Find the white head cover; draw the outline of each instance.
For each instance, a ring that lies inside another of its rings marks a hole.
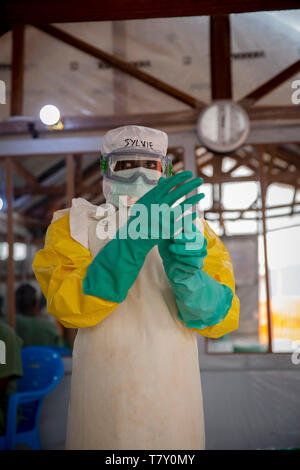
[[[168,144],[168,137],[166,133],[158,130],[146,127],[134,125],[128,125],[108,131],[103,137],[101,143],[101,149],[102,155],[104,155],[120,149],[133,150],[143,150],[157,155],[166,156]]]

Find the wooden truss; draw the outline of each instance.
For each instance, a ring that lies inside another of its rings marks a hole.
[[[223,0],[222,2],[215,0],[176,0],[169,1],[155,0],[141,0],[137,2],[133,0],[112,0],[108,2],[100,2],[96,0],[87,0],[83,2],[79,0],[73,0],[70,8],[69,0],[53,0],[47,3],[36,0],[3,0],[1,9],[0,24],[4,27],[14,23],[31,23],[35,24],[98,21],[113,21],[131,19],[161,18],[190,16],[213,15],[261,11],[299,9],[299,2],[295,0],[275,0],[271,2],[267,0]]]
[[[125,2],[118,0],[100,3],[95,0],[73,1],[72,6],[65,0],[42,3],[35,0],[18,0],[13,2],[5,1],[1,10],[0,25],[0,36],[12,28],[13,42],[12,54],[11,115],[22,115],[24,56],[24,24],[31,24],[53,37],[113,66],[115,70],[137,79],[189,106],[192,109],[179,113],[167,113],[134,117],[127,115],[65,118],[65,131],[98,130],[134,122],[143,125],[160,125],[189,124],[194,125],[200,110],[206,105],[189,94],[142,71],[124,60],[121,53],[110,54],[49,24],[73,21],[96,21],[183,16],[210,15],[211,99],[232,99],[230,14],[236,12],[300,8],[298,1],[225,1],[221,2],[192,0],[167,2],[155,0],[144,0],[138,4],[130,0]],[[41,233],[35,232],[37,224],[45,228],[53,211],[70,205],[73,196],[83,196],[93,202],[101,202],[98,162],[92,163],[88,168],[82,169],[82,159],[85,151],[64,154],[66,173],[66,184],[59,181],[59,170],[50,184],[45,183],[42,175],[34,175],[25,167],[24,157],[8,156],[0,158],[1,171],[6,171],[7,231],[9,250],[7,269],[9,323],[14,325],[14,313],[13,210],[24,220],[25,224],[37,241]],[[197,172],[215,187],[213,203],[207,215],[218,213],[220,222],[224,229],[228,210],[224,210],[222,202],[222,185],[227,182],[259,181],[261,190],[261,207],[256,202],[246,209],[240,210],[237,218],[242,219],[246,211],[252,211],[255,217],[260,217],[263,223],[263,230],[266,270],[268,323],[271,327],[271,320],[266,233],[266,214],[265,197],[267,186],[273,182],[293,185],[295,198],[288,208],[293,215],[297,210],[296,193],[300,183],[300,169],[299,146],[285,144],[300,141],[296,138],[277,141],[270,140],[261,145],[261,141],[251,142],[252,146],[238,151],[229,157],[236,161],[232,169],[226,172],[222,169],[222,159],[205,151],[195,154]],[[246,109],[252,123],[259,122],[274,127],[274,133],[278,133],[278,129],[300,124],[300,106],[277,107],[253,106],[259,100],[300,71],[300,60],[284,70],[240,99],[239,103]],[[28,123],[0,123],[0,136],[28,133]],[[168,150],[174,156],[177,170],[183,169],[184,161],[183,148],[178,147]],[[252,171],[251,175],[243,177],[234,177],[233,172],[244,165]],[[26,184],[22,187],[13,188],[13,172],[18,174]],[[212,176],[202,174],[208,164],[213,166]],[[49,132],[41,124],[34,122],[37,132]],[[271,351],[271,328],[269,329],[269,351]]]

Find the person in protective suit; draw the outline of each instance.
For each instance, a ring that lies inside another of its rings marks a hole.
[[[47,310],[66,327],[79,329],[74,344],[71,392],[66,449],[205,449],[203,409],[196,334],[212,338],[218,338],[238,328],[239,302],[236,296],[232,264],[226,249],[204,219],[197,218],[197,211],[185,211],[183,204],[193,207],[204,195],[187,196],[202,184],[202,178],[192,178],[192,172],[184,172],[171,176],[171,162],[167,155],[168,136],[163,132],[139,126],[125,126],[107,132],[101,142],[104,203],[98,207],[81,198],[73,199],[71,208],[56,212],[46,234],[45,247],[35,255],[33,270],[47,300]],[[157,208],[161,204],[171,210],[168,224]],[[140,219],[140,207],[145,208],[148,218]],[[178,230],[178,215],[181,210],[183,229]],[[113,237],[108,235],[112,224],[116,224]],[[125,209],[127,218],[121,222],[120,213]]]

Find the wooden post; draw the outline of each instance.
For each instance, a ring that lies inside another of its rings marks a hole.
[[[75,159],[75,191],[74,196],[77,196],[75,195],[80,194],[81,184],[82,186],[83,166],[83,156],[82,154],[78,154],[74,157]]]
[[[75,168],[74,155],[69,153],[66,157],[67,173],[67,193],[66,197],[67,203],[67,207],[71,207],[72,204],[72,200],[75,194]],[[69,341],[71,348],[72,351],[77,331],[78,330],[74,329],[68,328],[69,329],[65,329],[65,336],[68,341]]]
[[[265,205],[266,191],[266,187],[264,171],[263,148],[257,145],[259,156],[259,160],[260,180],[262,212],[263,232],[264,257],[265,265],[265,271],[266,293],[267,311],[268,333],[268,352],[272,352],[272,320],[271,305],[270,296],[269,273],[268,263],[267,240],[266,215],[265,212],[266,210]]]
[[[70,154],[66,156],[67,170],[67,198],[66,196],[67,202],[67,207],[71,207],[72,203],[72,200],[75,194],[75,170],[74,155]]]
[[[210,16],[210,60],[211,82],[211,96],[212,100],[223,99],[232,99],[231,59],[231,47],[230,24],[230,19],[229,15],[222,15],[218,16]]]
[[[11,115],[22,115],[23,111],[23,99],[24,57],[24,25],[21,24],[13,26],[12,31],[13,42],[12,49],[12,62],[11,85]]]
[[[7,210],[7,234],[8,248],[7,271],[7,294],[8,316],[8,324],[13,328],[15,328],[15,303],[14,280],[14,264],[13,251],[14,247],[13,224],[13,192],[12,169],[12,161],[11,157],[6,157],[6,188]]]
[[[121,72],[117,69],[114,69],[113,75],[114,91],[114,113],[118,115],[123,115],[127,113],[127,85],[128,78],[125,73]],[[122,59],[126,61],[126,23],[123,21],[112,21],[113,41],[113,54]]]

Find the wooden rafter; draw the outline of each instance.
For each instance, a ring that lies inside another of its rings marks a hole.
[[[228,214],[237,212],[242,215],[248,212],[258,213],[262,211],[260,207],[253,207],[253,202],[250,206],[245,209],[223,209],[223,214]],[[287,209],[291,208],[292,204],[292,203],[288,204],[280,204],[272,206],[266,206],[266,210],[275,209]],[[212,207],[205,210],[205,213],[218,213],[218,209]],[[295,207],[300,207],[300,202],[295,202]],[[240,214],[236,219],[230,218],[230,220],[239,220],[240,216]],[[281,215],[280,213],[279,216]]]
[[[75,164],[75,186],[76,190],[80,188],[82,183],[82,175],[83,171],[82,166],[83,160],[83,156],[82,154],[78,154],[76,157]]]
[[[266,147],[269,148],[271,152],[279,158],[284,160],[285,161],[289,164],[293,165],[298,168],[300,168],[300,154],[298,155],[294,152],[290,150],[287,150],[281,146],[270,146]]]
[[[14,25],[12,29],[12,36],[13,40],[12,51],[12,62],[11,85],[11,115],[23,115],[23,93],[24,71],[24,25]]]
[[[33,211],[42,208],[45,212],[45,217],[48,217],[53,211],[64,207],[66,188],[65,184],[60,184],[53,186],[27,186],[16,188],[16,193],[14,194],[18,197],[25,194],[38,195],[44,195],[48,198],[43,198],[33,207],[28,208],[25,214],[29,214]],[[78,197],[88,197],[89,200],[97,199],[102,197],[101,186],[101,182],[99,161],[94,162],[82,172],[77,166],[78,162],[82,159],[82,155],[76,155],[75,162],[75,195]],[[175,162],[182,160],[183,156],[182,149],[169,147],[168,154],[171,154],[175,156]],[[79,184],[78,175],[76,178],[76,171],[81,173],[81,181]]]
[[[228,211],[223,211],[223,218],[225,222],[233,222],[241,220],[254,221],[261,221],[262,219],[261,215],[259,214],[254,215],[254,217],[248,217],[246,218],[243,214],[243,212],[240,216],[240,210],[235,208],[234,212],[239,214],[235,217],[228,217],[226,216]],[[214,214],[218,213],[218,211],[209,209],[210,210],[205,210],[205,218],[209,221],[211,220],[216,221],[216,219],[214,215],[212,218],[210,214]],[[287,212],[286,214],[271,214],[266,215],[267,220],[268,219],[273,219],[280,218],[284,216],[290,216],[291,214]],[[299,214],[300,214],[300,210],[294,212],[294,215]],[[299,207],[299,204],[297,204],[297,207]],[[268,210],[272,209],[274,208],[270,208]],[[252,211],[247,211],[250,212]]]
[[[98,180],[90,184],[86,184],[76,191],[76,197],[82,197],[86,198],[91,201],[99,197],[103,197],[102,190],[101,179],[96,179]],[[66,204],[66,196],[55,197],[47,200],[46,204],[41,202],[39,204],[37,207],[43,209],[44,217],[50,219],[52,216],[54,211],[64,208]],[[71,200],[67,206],[67,207],[71,207]],[[31,209],[27,210],[30,214]]]
[[[225,175],[232,174],[234,171],[243,166],[245,166],[249,168],[249,169],[253,171],[254,169],[253,165],[251,165],[251,160],[253,159],[253,155],[252,154],[242,158],[238,157],[234,155],[230,157],[236,160],[236,164],[229,170],[225,172],[222,173]]]
[[[46,193],[47,197],[43,198],[25,211],[24,215],[28,215],[42,209],[45,218],[51,217],[53,210],[56,210],[60,208],[63,208],[66,203],[66,186],[63,184],[53,186],[54,190],[50,189],[51,193]],[[76,184],[75,189],[75,195],[78,197],[82,196],[88,193],[93,182],[94,182],[96,178],[99,186],[97,191],[101,191],[100,178],[100,170],[99,161],[95,161],[90,165],[82,172],[80,185]],[[76,180],[76,164],[78,156],[76,155],[75,166],[75,182]],[[78,157],[81,158],[81,155]]]
[[[16,187],[14,192],[16,197],[20,197],[26,195],[60,195],[65,194],[66,190],[66,185],[62,184],[63,185],[49,185],[45,186],[39,185],[37,186],[33,185],[29,185]]]
[[[285,69],[278,74],[271,78],[271,79],[264,83],[241,99],[239,100],[239,104],[243,106],[251,106],[263,97],[268,94],[291,77],[300,71],[300,59]]]
[[[231,62],[231,49],[230,26],[230,19],[229,15],[224,15],[220,16],[210,16],[210,63],[211,85],[211,96],[212,100],[223,99],[232,99],[232,93]]]
[[[64,122],[64,133],[68,131],[83,131],[104,130],[125,125],[136,124],[138,121],[140,125],[151,126],[195,125],[199,114],[199,110],[193,109],[184,111],[160,113],[155,113],[103,116],[66,116],[63,118]],[[300,123],[300,106],[259,106],[247,109],[247,112],[252,122],[264,122],[278,124],[278,122],[287,123]],[[0,136],[11,135],[29,134],[28,125],[28,121],[24,121],[15,122],[11,121],[4,121],[0,123]],[[38,120],[32,120],[35,128],[39,134],[52,134],[56,131],[51,131]],[[61,135],[62,131],[57,131],[57,134]]]
[[[102,196],[102,181],[101,179],[97,179],[94,183],[90,185],[86,185],[83,187],[81,189],[79,196],[83,197],[84,196],[88,197],[89,199],[94,198],[95,198],[98,196]]]
[[[24,180],[30,185],[37,187],[39,186],[39,182],[37,178],[28,170],[18,161],[15,158],[13,161],[13,165],[15,172],[19,174],[20,177]]]
[[[221,184],[225,182],[230,182],[257,181],[257,166],[254,165],[256,158],[246,146],[243,156],[235,153],[230,157],[236,160],[236,164],[229,171],[213,177],[206,176],[200,169],[211,163],[212,153],[203,154],[198,158],[209,157],[209,161],[207,160],[198,166],[198,174],[203,177],[206,183],[217,184]],[[29,214],[37,209],[40,216],[41,214],[40,210],[44,207],[63,207],[65,199],[66,185],[61,183],[49,186],[46,185],[36,184],[36,178],[30,173],[25,175],[29,179],[27,185],[15,188],[15,197],[19,197],[25,195],[37,195],[46,196],[33,206],[24,213]],[[271,171],[270,166],[272,160],[265,161],[264,163],[266,174],[266,181],[270,184],[274,182],[294,185],[298,185],[300,176],[300,171],[287,171],[273,161]],[[98,183],[100,174],[99,167],[99,162],[95,160],[89,167],[85,169],[82,175],[82,185],[76,183],[76,196],[81,196],[85,194],[91,194],[89,190],[95,181],[95,193],[92,192],[92,197],[99,195],[99,185]],[[244,165],[249,167],[254,173],[246,177],[236,177],[232,176],[232,172],[239,167]],[[263,150],[270,155],[274,155],[277,148],[276,146],[265,146]],[[24,167],[17,164],[17,167],[24,177]],[[83,157],[77,154],[75,161],[76,163]],[[169,152],[177,152],[177,149],[170,148]],[[286,151],[283,146],[280,151]],[[281,153],[278,157],[282,158]],[[76,169],[77,163],[74,164]]]
[[[240,166],[246,166],[256,174],[257,173],[257,169],[252,160],[256,158],[255,157],[251,151],[248,156],[242,157],[237,152],[229,157],[233,159],[237,162],[236,163],[229,171],[224,173],[225,174],[231,174],[234,170]]]
[[[197,167],[199,171],[203,168],[212,163],[213,156],[214,155],[209,152],[205,152],[205,153],[198,157],[196,157],[196,161]]]
[[[4,25],[0,25],[0,37],[2,36],[11,30],[11,27],[8,25],[2,24]]]
[[[70,154],[66,156],[67,178],[67,182],[66,201],[67,207],[71,207],[72,203],[72,199],[74,198],[75,194],[75,168],[74,155]]]
[[[114,98],[114,113],[118,115],[127,114],[128,102],[128,77],[127,77],[117,69],[114,69],[113,76]],[[123,21],[116,21],[112,23],[112,31],[113,53],[115,55],[121,59],[126,60],[126,42],[127,44],[126,32],[127,24]]]
[[[14,210],[13,217],[13,221],[14,225],[16,228],[20,227],[24,227],[28,229],[39,229],[42,227],[44,227],[47,221],[41,218],[34,218],[29,215],[24,216],[20,214],[17,214]],[[7,213],[4,213],[0,212],[0,226],[2,225],[3,226],[7,225]]]
[[[199,166],[197,169],[197,176],[201,177],[205,182],[207,181],[207,177],[201,170]]]
[[[47,23],[85,22],[90,21],[111,21],[133,19],[162,18],[192,16],[225,14],[276,10],[299,9],[299,2],[295,0],[249,0],[225,0],[221,2],[217,0],[176,0],[169,1],[153,0],[144,0],[137,2],[133,0],[112,0],[108,2],[100,2],[96,0],[73,0],[71,6],[69,0],[53,0],[49,2],[41,2],[37,0],[4,0],[1,10],[1,23],[10,24],[14,22],[35,23],[33,24]]]
[[[216,184],[234,182],[242,182],[257,181],[258,177],[258,172],[256,168],[252,175],[246,176],[233,176],[228,172],[220,174],[214,173],[214,176],[207,176],[200,171],[202,170],[198,170],[198,175],[205,179],[205,183],[212,184]],[[264,172],[266,173],[265,177],[267,184],[276,183],[289,184],[293,186],[298,184],[300,181],[300,171],[289,171],[283,170],[279,171],[275,174],[268,174],[268,166],[264,164]]]
[[[107,63],[119,70],[129,75],[178,100],[194,108],[198,108],[203,107],[204,103],[198,100],[192,96],[166,83],[143,71],[126,61],[108,53],[60,29],[50,25],[38,25],[38,29],[63,42],[81,51]]]
[[[283,106],[264,106],[246,107],[246,110],[251,121],[264,122],[269,122],[282,121],[283,123],[290,122],[296,122],[300,120],[300,107],[293,105],[287,105]]]
[[[276,175],[284,170],[288,168],[289,163],[285,159],[280,156],[282,155],[277,155],[276,146],[269,145],[265,145],[264,147],[265,151],[264,152],[264,157],[269,154],[269,159],[268,163],[264,158],[264,164],[267,169],[269,175]],[[276,158],[280,159],[285,164],[284,167],[276,162]]]

